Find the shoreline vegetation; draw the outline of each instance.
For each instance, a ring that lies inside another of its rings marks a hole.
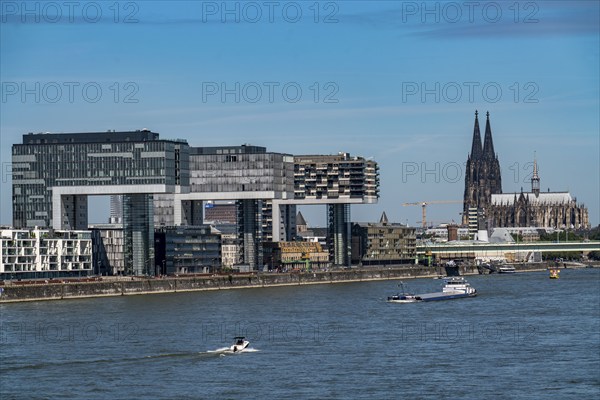
[[[58,300],[150,294],[159,294],[198,291],[242,289],[320,284],[423,278],[440,276],[442,269],[411,265],[400,266],[356,268],[325,271],[278,273],[266,272],[153,278],[137,277],[106,277],[88,278],[81,280],[63,280],[57,279],[50,281],[11,283],[5,282],[0,288],[0,303],[51,300]],[[550,265],[546,263],[515,264],[516,272],[546,271]],[[481,273],[476,266],[459,266],[456,271],[461,275],[476,275]]]

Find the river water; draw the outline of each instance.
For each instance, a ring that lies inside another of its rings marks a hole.
[[[387,304],[384,297],[397,291],[397,281],[297,286],[6,304],[0,305],[0,399],[386,399],[390,398],[437,399],[594,399],[600,397],[600,269],[562,270],[560,280],[550,280],[545,272],[466,277],[480,294],[474,298],[425,303]],[[418,293],[437,291],[442,281],[430,279],[405,280],[406,288]],[[250,351],[234,354],[221,351],[238,334],[250,339]]]

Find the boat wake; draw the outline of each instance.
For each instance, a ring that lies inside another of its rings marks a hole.
[[[166,353],[162,353],[150,355],[141,355],[137,357],[105,358],[101,358],[80,360],[67,360],[63,361],[19,364],[0,363],[0,374],[10,371],[19,370],[32,370],[50,368],[82,366],[88,364],[103,364],[126,363],[134,363],[158,361],[161,359],[186,360],[200,358],[208,358],[245,353],[259,352],[259,349],[249,348],[241,349],[235,352],[231,350],[231,347],[223,347],[218,349],[201,352],[189,351],[191,352]]]
[[[193,358],[197,356],[197,354],[193,352],[186,352],[184,353],[168,353],[133,357],[111,358],[101,358],[78,360],[52,361],[32,364],[12,365],[7,366],[6,364],[0,365],[0,373],[15,370],[41,369],[48,368],[68,367],[83,366],[89,364],[104,364],[129,363],[150,362],[159,359],[167,358],[180,359]]]

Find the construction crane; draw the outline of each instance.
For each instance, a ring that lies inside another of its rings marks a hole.
[[[461,200],[438,200],[434,201],[414,202],[407,203],[403,203],[402,206],[421,206],[422,208],[422,226],[423,228],[427,228],[426,210],[428,204],[454,204],[463,203],[463,201]]]

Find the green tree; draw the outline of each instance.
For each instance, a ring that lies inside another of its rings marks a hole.
[[[544,260],[548,260],[550,261],[558,259],[569,260],[581,260],[583,255],[581,251],[553,251],[551,252],[543,252],[542,257]]]
[[[581,236],[573,232],[565,231],[549,233],[544,233],[540,235],[540,241],[554,242],[558,241],[562,242],[569,241],[569,242],[574,241],[580,241],[584,239]]]
[[[588,236],[589,240],[597,241],[600,240],[600,225],[594,228],[589,231]]]

